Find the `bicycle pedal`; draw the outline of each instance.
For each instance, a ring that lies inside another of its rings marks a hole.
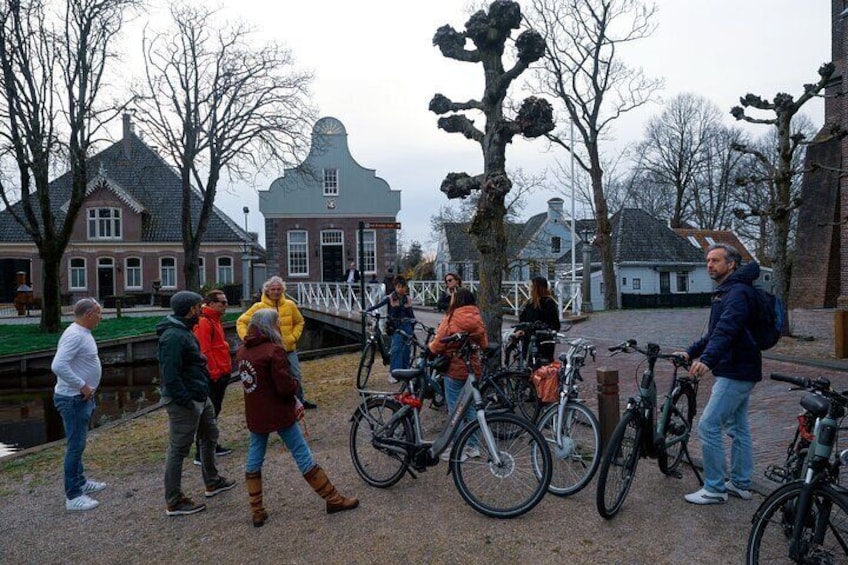
[[[677,479],[682,479],[683,476],[681,471],[677,470],[673,470],[675,471],[670,471],[667,475]]]

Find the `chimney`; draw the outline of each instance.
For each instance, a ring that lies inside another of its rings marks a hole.
[[[122,117],[123,119],[123,134],[122,141],[124,154],[130,160],[132,156],[132,152],[131,133],[133,132],[132,119],[132,114],[129,112],[125,112]]]
[[[562,224],[564,222],[563,209],[564,200],[560,198],[551,198],[548,202],[548,207],[547,218],[549,222]]]

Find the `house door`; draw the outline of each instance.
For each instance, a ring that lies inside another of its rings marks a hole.
[[[25,280],[27,284],[31,284],[30,261],[21,259],[0,259],[0,302],[5,303],[11,303],[15,298],[18,285],[16,272],[25,272]]]
[[[322,282],[337,282],[341,281],[346,271],[343,260],[343,245],[322,245]]]
[[[670,289],[670,272],[660,272],[660,294],[670,294],[671,290]]]
[[[109,296],[114,296],[115,292],[114,279],[114,263],[112,258],[98,258],[98,274],[97,278],[98,282],[98,299],[101,303]]]

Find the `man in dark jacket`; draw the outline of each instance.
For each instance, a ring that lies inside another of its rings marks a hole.
[[[700,377],[711,371],[716,379],[709,400],[700,419],[699,427],[704,467],[704,488],[685,496],[686,501],[696,504],[712,504],[726,502],[729,494],[745,500],[751,499],[750,485],[754,468],[752,443],[748,419],[749,395],[756,383],[762,379],[762,356],[751,331],[756,320],[757,305],[753,282],[759,277],[760,267],[754,262],[741,266],[741,256],[734,247],[724,244],[714,244],[707,250],[707,273],[718,285],[713,295],[708,330],[705,336],[693,343],[683,355],[688,359],[698,359],[692,363],[689,373],[693,376]],[[732,437],[730,480],[726,480],[726,471],[723,432]]]
[[[169,301],[174,314],[168,316],[157,325],[159,366],[162,385],[162,401],[169,416],[169,445],[166,458],[165,481],[166,515],[171,516],[192,514],[205,510],[205,504],[195,503],[183,494],[181,487],[182,466],[196,435],[200,444],[201,469],[205,485],[205,497],[212,497],[234,487],[235,483],[218,474],[215,464],[215,448],[219,436],[214,407],[209,397],[209,374],[206,358],[201,352],[199,343],[192,332],[193,326],[197,323],[203,299],[200,295],[189,291],[179,291]]]

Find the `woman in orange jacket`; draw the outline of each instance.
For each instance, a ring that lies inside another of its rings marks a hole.
[[[471,340],[484,349],[488,344],[485,327],[473,294],[467,288],[459,287],[453,295],[445,317],[440,324],[435,336],[428,346],[433,355],[454,353],[461,346],[457,343],[442,343],[440,339],[458,332],[468,332]],[[468,377],[468,369],[462,357],[453,355],[444,378],[446,399],[449,413],[453,413],[463,387]],[[476,438],[472,438],[461,456],[463,459],[479,457],[480,453],[476,443]],[[475,374],[480,375],[482,367],[479,357],[475,355],[471,361]],[[471,421],[475,417],[470,409],[465,413],[465,421]],[[442,455],[442,460],[447,460],[451,453],[447,449]]]

